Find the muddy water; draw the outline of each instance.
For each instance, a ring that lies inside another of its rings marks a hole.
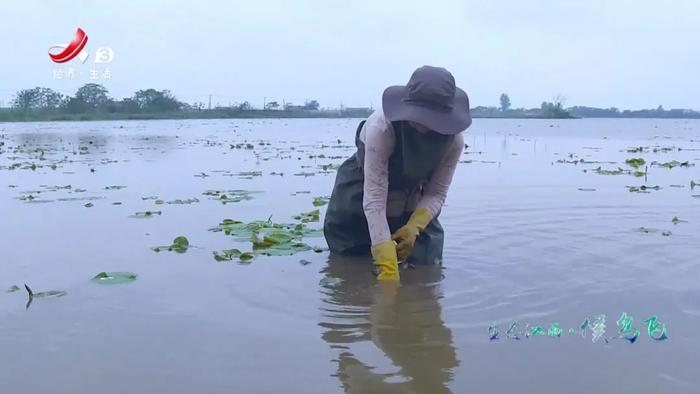
[[[196,392],[219,393],[446,392],[693,393],[700,387],[697,367],[700,351],[700,226],[700,188],[691,189],[690,180],[700,183],[700,122],[648,120],[476,120],[466,139],[468,145],[441,217],[446,233],[444,266],[404,270],[401,287],[377,286],[366,261],[334,258],[312,251],[281,257],[258,256],[251,264],[214,261],[212,251],[251,246],[211,229],[224,219],[294,222],[291,216],[314,209],[312,198],[329,195],[334,177],[327,164],[337,164],[353,152],[352,136],[357,120],[197,120],[179,121],[0,124],[0,251],[0,380],[3,392],[50,393]],[[594,168],[631,170],[624,160],[641,156],[648,163],[676,160],[697,166],[668,168],[649,165],[644,176],[596,174]],[[97,285],[89,280],[100,271],[131,271],[140,275],[135,282],[118,285]],[[224,204],[202,193],[230,189],[257,191],[250,200]],[[63,290],[65,297],[36,299],[26,310],[26,291],[5,292],[10,286],[27,284],[38,291]],[[640,336],[633,345],[618,337],[617,319],[624,312],[632,315]],[[579,333],[582,320],[605,313],[606,333],[594,343],[591,331]],[[651,340],[643,320],[654,314],[666,326],[668,340]],[[192,245],[186,253],[154,252],[149,248],[166,244],[183,234]],[[564,329],[561,337],[523,335],[539,324],[547,332],[554,322]],[[521,330],[520,340],[507,338],[506,329],[516,320]],[[626,186],[661,186],[647,193],[630,193]],[[129,217],[147,210],[162,212],[144,220]],[[499,326],[499,339],[489,341],[490,325]],[[325,246],[322,238],[308,238],[310,246]],[[628,147],[646,147],[642,153],[627,153]],[[176,200],[198,199],[190,204],[167,204]],[[261,176],[236,175],[260,170]]]

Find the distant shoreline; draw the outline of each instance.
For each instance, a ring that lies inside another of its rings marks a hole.
[[[183,111],[159,113],[106,113],[102,112],[96,113],[71,114],[61,113],[35,113],[25,114],[14,111],[5,111],[12,114],[3,116],[0,110],[0,123],[39,122],[85,121],[134,120],[175,120],[198,119],[299,119],[303,118],[314,119],[367,118],[372,112],[317,111],[267,111],[263,110],[237,111],[200,110],[202,111]],[[473,118],[534,119],[557,119],[550,117],[526,116],[514,116],[504,117],[473,114]],[[571,119],[574,117],[568,117],[560,119]]]
[[[244,111],[211,110],[189,111],[182,111],[158,113],[108,113],[104,112],[73,114],[49,112],[40,112],[27,114],[7,109],[0,109],[0,123],[45,122],[78,121],[107,121],[130,120],[178,120],[201,119],[330,119],[353,118],[367,118],[372,112],[317,111],[254,110]],[[565,119],[697,119],[697,117],[639,116],[601,116],[579,117],[575,116],[555,117],[509,114],[481,114],[473,111],[471,116],[475,119],[515,119],[519,120],[536,119],[544,120]]]

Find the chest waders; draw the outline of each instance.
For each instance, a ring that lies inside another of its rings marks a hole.
[[[392,122],[395,135],[395,146],[388,163],[388,174],[389,180],[387,202],[387,220],[392,233],[407,222],[423,193],[423,188],[442,161],[454,138],[452,135],[442,135],[434,132],[420,133],[404,121]],[[338,170],[333,190],[325,218],[324,227],[324,234],[331,252],[344,255],[370,254],[371,242],[367,222],[363,208],[363,196],[364,178],[363,171],[365,148],[364,144],[360,139],[360,133],[365,122],[363,120],[357,128],[355,140],[357,152],[343,163]],[[444,234],[437,214],[419,236],[408,261],[415,264],[434,264],[441,263],[444,239]]]

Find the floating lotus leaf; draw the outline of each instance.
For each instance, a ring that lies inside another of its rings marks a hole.
[[[129,216],[132,218],[151,218],[153,217],[162,215],[162,211],[145,211],[143,212],[137,212],[133,215]]]
[[[101,272],[93,277],[92,281],[96,283],[105,284],[119,284],[131,282],[137,279],[137,274],[130,272]]]
[[[315,197],[312,202],[313,206],[317,207],[326,205],[329,201],[329,197]]]
[[[315,222],[319,221],[320,217],[320,211],[317,209],[310,212],[304,213],[294,216],[294,219],[301,221],[302,223]]]
[[[174,251],[178,253],[182,253],[186,252],[189,247],[189,242],[187,238],[183,236],[177,236],[173,241],[171,245],[165,246],[159,246],[150,248],[156,252],[159,252],[163,250]]]
[[[640,167],[646,163],[644,159],[642,158],[630,158],[625,161],[629,166],[636,168],[638,168]]]

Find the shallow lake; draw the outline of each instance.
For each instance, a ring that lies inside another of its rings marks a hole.
[[[224,219],[298,224],[294,216],[320,208],[320,221],[307,223],[305,229],[320,229],[325,206],[314,207],[314,198],[330,195],[337,165],[354,152],[353,140],[357,119],[283,120],[194,120],[0,124],[0,251],[0,383],[3,392],[46,393],[331,393],[335,392],[460,393],[694,393],[700,386],[700,247],[700,132],[700,122],[683,120],[475,120],[464,140],[467,145],[440,218],[447,234],[443,267],[419,267],[403,271],[401,288],[378,286],[370,271],[370,260],[329,258],[324,239],[311,232],[302,241],[314,249],[287,256],[257,255],[251,262],[215,261],[214,252],[235,248],[252,252],[252,242],[215,230]],[[91,278],[100,272],[126,271],[138,274],[136,281],[112,285],[96,283]],[[184,254],[166,250],[176,236],[186,236],[190,245]],[[55,290],[68,293],[28,299],[25,283],[36,293]],[[642,157],[646,163],[635,169],[624,161]],[[624,329],[623,312],[633,317],[633,328]],[[634,344],[626,340],[636,328],[640,333]],[[658,340],[664,326],[668,339]]]

